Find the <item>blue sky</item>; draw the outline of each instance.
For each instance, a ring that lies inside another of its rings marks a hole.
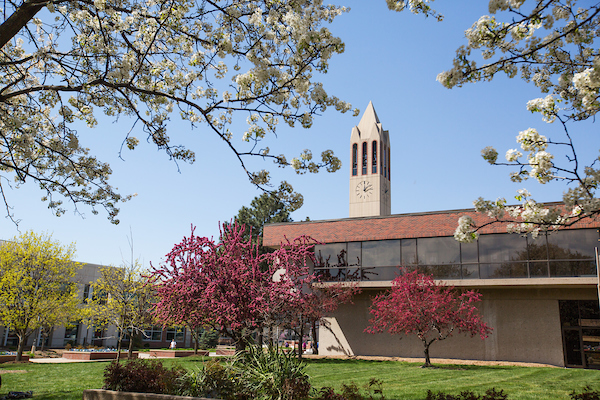
[[[501,155],[510,148],[516,148],[515,135],[531,126],[555,141],[563,138],[560,126],[547,124],[537,115],[529,113],[525,107],[528,100],[542,96],[533,85],[500,76],[492,82],[483,82],[449,90],[434,80],[438,73],[450,68],[455,49],[465,43],[464,31],[482,15],[487,13],[487,2],[470,0],[439,1],[433,4],[446,16],[443,22],[410,14],[389,12],[384,1],[349,0],[344,3],[352,9],[328,27],[346,43],[346,52],[332,59],[328,74],[318,77],[327,91],[351,103],[362,112],[371,100],[383,126],[390,133],[392,152],[392,214],[467,208],[480,196],[490,199],[514,196],[516,190],[526,186],[538,201],[558,201],[565,189],[564,183],[552,183],[543,186],[535,183],[513,184],[508,180],[509,168],[489,166],[480,156],[481,149],[489,145],[496,147]],[[123,193],[138,193],[134,199],[121,207],[120,226],[111,225],[103,213],[94,216],[89,209],[82,208],[83,217],[71,211],[57,219],[39,199],[43,194],[30,184],[8,193],[17,218],[21,221],[18,229],[49,233],[64,244],[76,242],[78,261],[117,266],[130,256],[128,237],[133,236],[134,255],[147,266],[151,262],[155,264],[195,225],[197,234],[217,237],[219,221],[229,221],[243,205],[248,205],[260,192],[248,182],[234,155],[206,129],[193,129],[178,120],[169,125],[172,142],[185,144],[196,151],[196,163],[177,166],[151,145],[144,142],[133,152],[124,152],[123,160],[118,157],[121,142],[132,121],[123,120],[116,123],[106,120],[93,129],[79,128],[80,140],[101,159],[110,163],[113,170],[112,183]],[[339,172],[297,175],[290,169],[278,169],[269,161],[255,160],[249,163],[252,170],[271,169],[274,181],[287,180],[305,197],[304,206],[291,216],[295,221],[309,217],[313,220],[348,217],[349,139],[352,127],[361,119],[332,109],[319,116],[309,130],[280,125],[277,138],[267,142],[274,154],[285,152],[290,157],[308,147],[316,154],[331,148],[344,163]],[[588,162],[598,155],[597,137],[591,134],[596,128],[590,123],[570,127],[581,158]],[[19,233],[9,219],[0,219],[0,238],[9,238]],[[243,133],[241,129],[234,140],[241,140]]]

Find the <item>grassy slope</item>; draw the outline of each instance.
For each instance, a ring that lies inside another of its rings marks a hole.
[[[504,389],[509,395],[509,400],[550,399],[569,399],[568,393],[574,389],[579,390],[588,384],[600,390],[600,371],[575,369],[520,367],[450,366],[429,369],[421,369],[419,364],[413,364],[389,361],[337,360],[309,360],[307,369],[315,387],[332,386],[337,388],[343,383],[355,382],[360,385],[364,384],[374,377],[383,381],[384,393],[387,399],[407,400],[412,399],[423,399],[428,389],[435,391],[443,390],[449,393],[457,393],[463,390],[471,390],[481,394],[488,388]],[[0,370],[27,370],[27,373],[17,373],[3,374],[0,395],[9,391],[34,390],[34,399],[69,400],[80,400],[84,389],[101,387],[106,362],[94,362],[92,363],[44,364],[25,363],[21,364],[0,364]],[[164,361],[166,366],[178,363],[189,369],[199,368],[205,357],[189,357],[188,358]]]
[[[457,394],[464,390],[470,390],[481,394],[490,388],[502,389],[509,394],[509,399],[519,400],[542,399],[569,399],[568,394],[573,390],[581,390],[586,384],[600,390],[600,371],[576,369],[525,367],[479,366],[454,366],[448,365],[430,369],[419,368],[421,364],[415,364],[387,361],[325,360],[315,360],[310,362],[309,371],[314,386],[318,387],[326,385],[338,387],[343,383],[354,381],[360,385],[365,385],[372,377],[383,381],[384,396],[389,399],[423,399],[428,390]]]

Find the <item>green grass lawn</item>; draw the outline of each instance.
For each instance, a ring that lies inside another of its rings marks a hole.
[[[473,366],[445,365],[429,369],[420,368],[420,364],[390,361],[334,360],[307,360],[309,374],[315,387],[330,386],[338,389],[342,383],[354,382],[360,385],[367,383],[372,377],[383,381],[385,399],[410,400],[424,399],[428,389],[456,394],[463,390],[471,390],[477,393],[484,393],[486,389],[493,387],[503,390],[508,393],[511,400],[539,399],[569,399],[568,395],[573,389],[579,391],[588,384],[595,389],[600,389],[600,371],[592,370],[534,367]],[[23,363],[0,364],[0,370],[26,370],[26,373],[14,373],[2,374],[2,385],[0,395],[5,394],[9,391],[20,391],[33,390],[35,399],[70,400],[81,400],[83,389],[102,387],[103,371],[108,362],[92,362],[90,363],[46,364]],[[169,367],[176,362],[188,369],[199,368],[206,357],[188,357],[184,358],[164,360],[164,364]]]

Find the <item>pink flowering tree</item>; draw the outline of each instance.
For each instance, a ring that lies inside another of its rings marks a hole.
[[[257,245],[244,238],[245,227],[236,223],[221,227],[219,241],[195,235],[193,227],[190,237],[186,237],[167,254],[166,262],[152,271],[158,278],[158,294],[159,300],[156,305],[156,314],[160,320],[172,323],[213,326],[223,334],[227,334],[235,341],[238,351],[244,348],[250,332],[259,326],[262,312],[269,307],[266,295],[269,285],[268,272],[260,266],[265,257],[259,254]]]
[[[472,336],[479,335],[483,340],[493,331],[481,318],[474,304],[480,301],[480,294],[472,291],[457,292],[454,288],[435,282],[431,276],[422,274],[415,271],[396,277],[392,282],[392,288],[387,292],[377,295],[373,300],[373,304],[370,311],[372,315],[369,326],[365,331],[369,333],[380,333],[386,331],[392,334],[415,334],[422,342],[424,347],[425,361],[424,367],[431,367],[429,349],[434,342],[444,340],[456,332],[468,334]]]
[[[320,275],[315,274],[311,266],[315,264],[315,257],[313,249],[316,243],[311,237],[301,236],[292,241],[287,240],[281,244],[278,250],[271,254],[274,270],[274,279],[271,316],[276,324],[292,329],[302,339],[307,327],[312,327],[313,341],[313,349],[316,353],[316,323],[327,314],[335,310],[341,304],[349,302],[359,289],[355,283],[324,283]],[[298,357],[302,358],[302,347],[301,342],[298,349]]]
[[[236,350],[243,350],[250,334],[254,330],[279,325],[290,327],[305,326],[308,322],[320,319],[324,313],[333,310],[339,302],[348,301],[355,291],[353,287],[344,288],[338,282],[335,287],[316,288],[318,281],[311,268],[314,257],[313,247],[316,241],[304,236],[282,244],[274,253],[260,254],[257,244],[253,242],[250,235],[245,235],[245,226],[235,223],[221,225],[220,241],[196,236],[193,228],[191,235],[175,246],[167,256],[165,264],[154,268],[152,274],[157,277],[157,291],[158,301],[155,308],[157,318],[164,323],[186,325],[190,327],[211,326],[232,337],[236,343]]]

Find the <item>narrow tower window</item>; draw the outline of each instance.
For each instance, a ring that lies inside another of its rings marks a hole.
[[[357,145],[356,143],[352,145],[352,176],[356,176],[357,174]]]
[[[372,173],[375,174],[377,173],[377,141],[373,141],[372,144]]]
[[[368,157],[367,150],[367,142],[363,142],[362,147],[362,174],[365,175],[367,174],[367,161]]]
[[[388,146],[387,151],[387,166],[388,170],[387,175],[388,179],[391,179],[391,164],[390,153],[390,149]]]
[[[385,147],[382,142],[381,146],[382,160],[382,169],[381,173],[385,176],[383,177],[387,177],[387,153]]]

